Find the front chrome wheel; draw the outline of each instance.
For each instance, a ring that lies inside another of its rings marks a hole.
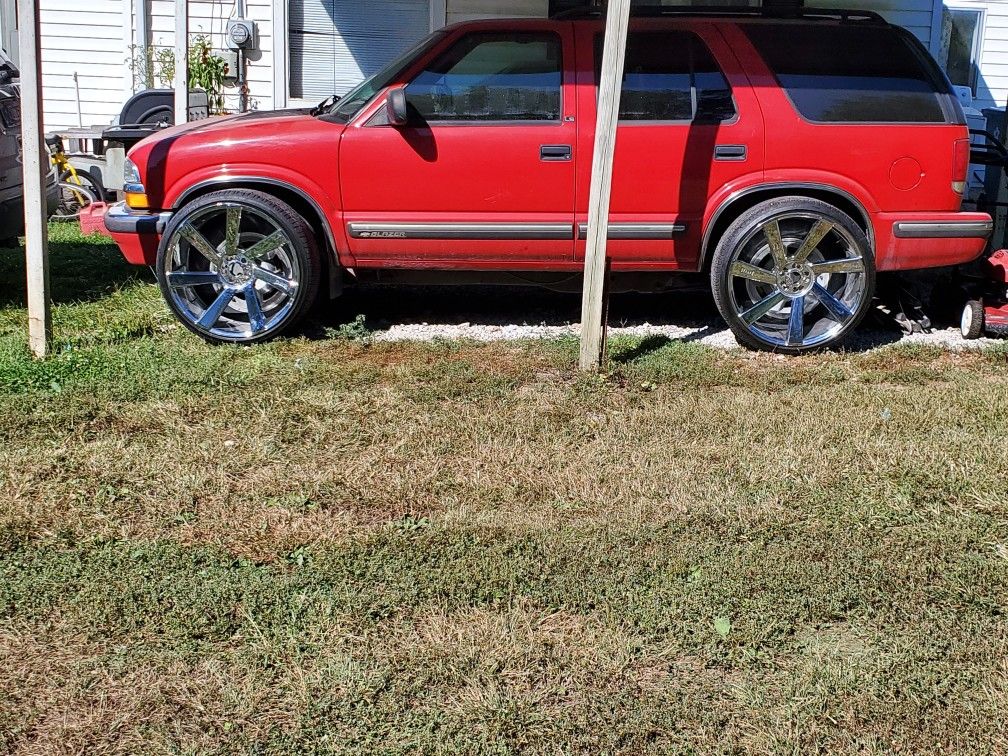
[[[779,199],[742,216],[738,225],[725,234],[726,245],[719,248],[714,272],[717,304],[739,339],[745,345],[794,353],[835,345],[861,319],[873,295],[874,269],[867,241],[850,219],[832,207],[813,200],[791,202],[792,208]]]
[[[169,234],[160,265],[166,294],[172,308],[192,330],[216,341],[250,341],[265,338],[285,324],[296,307],[305,272],[290,232],[270,213],[242,202],[222,201],[202,207],[187,215]]]

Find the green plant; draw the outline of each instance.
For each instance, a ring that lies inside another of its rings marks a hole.
[[[156,84],[162,87],[170,87],[173,82],[175,71],[175,63],[174,50],[167,47],[148,46],[145,50],[136,45],[130,45],[130,56],[127,61],[132,77],[132,87],[134,92],[146,89],[153,88]]]
[[[212,115],[225,113],[223,92],[224,82],[228,68],[226,61],[215,55],[209,38],[203,35],[197,35],[190,40],[188,55],[188,83],[190,88],[197,87],[201,88],[207,92],[209,105],[209,110]]]
[[[352,341],[365,343],[369,343],[374,339],[370,328],[367,324],[365,314],[358,314],[352,321],[341,324],[334,334],[336,338],[348,341]]]
[[[156,76],[160,84],[165,87],[171,86],[175,75],[175,62],[174,49],[163,47],[151,48],[152,54],[152,59],[158,73]]]
[[[200,88],[207,92],[210,115],[217,115],[225,113],[223,88],[228,69],[227,62],[215,54],[210,38],[204,35],[195,35],[190,40],[188,54],[188,87]],[[163,87],[171,87],[174,80],[176,63],[174,49],[167,47],[150,46],[144,50],[133,44],[128,64],[132,74],[134,91],[154,87],[156,83]]]

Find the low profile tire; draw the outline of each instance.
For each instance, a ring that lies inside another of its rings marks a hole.
[[[727,230],[717,245],[711,267],[712,289],[717,307],[739,342],[745,347],[795,355],[839,346],[858,325],[871,306],[875,285],[875,266],[870,244],[862,229],[849,216],[828,203],[809,198],[785,197],[765,201],[742,214]]]
[[[156,272],[162,294],[176,317],[189,329],[212,343],[257,343],[277,337],[300,322],[317,296],[321,266],[318,246],[308,223],[287,204],[268,194],[252,190],[225,190],[206,195],[183,207],[169,222],[158,250]]]
[[[985,313],[983,303],[977,300],[970,300],[966,304],[963,310],[961,318],[960,327],[961,335],[966,339],[971,340],[980,338],[984,330]]]

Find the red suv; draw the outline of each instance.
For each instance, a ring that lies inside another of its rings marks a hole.
[[[550,284],[577,276],[583,265],[603,21],[590,13],[579,17],[464,23],[437,32],[352,91],[308,111],[259,112],[183,125],[147,139],[131,151],[126,170],[126,201],[110,211],[105,224],[132,263],[154,265],[168,305],[186,326],[211,341],[249,343],[273,337],[297,323],[318,294],[321,281],[332,294],[370,269],[472,271]],[[970,262],[982,252],[993,225],[988,214],[960,212],[970,153],[966,120],[947,79],[914,36],[866,12],[809,10],[788,18],[760,12],[665,13],[632,19],[618,127],[608,246],[613,272],[708,273],[718,307],[742,345],[791,353],[837,345],[871,306],[875,273]]]

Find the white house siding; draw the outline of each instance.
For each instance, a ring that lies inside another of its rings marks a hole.
[[[78,126],[77,96],[73,79],[76,72],[80,91],[80,121],[85,126],[108,123],[119,112],[130,82],[126,64],[125,39],[129,29],[127,15],[129,4],[125,0],[40,0],[40,8],[44,125],[48,131]]]
[[[125,100],[133,91],[133,73],[130,66],[132,44],[138,44],[132,0],[40,0],[42,61],[44,92],[44,122],[47,132],[78,126],[77,99],[73,78],[76,71],[80,90],[81,123],[85,126],[109,125],[118,115]],[[259,24],[259,51],[251,54],[247,68],[252,107],[267,108],[273,107],[272,0],[247,0],[247,16]],[[209,35],[215,48],[225,49],[224,36],[227,19],[234,11],[234,3],[229,0],[189,0],[189,33]],[[160,47],[172,47],[174,43],[174,0],[149,0],[149,42]],[[226,108],[237,109],[239,96],[234,85],[226,89]]]
[[[447,23],[451,24],[463,21],[485,18],[504,17],[544,17],[548,15],[549,5],[549,0],[447,0]]]
[[[949,8],[960,8],[979,9],[985,11],[985,17],[980,62],[980,79],[978,83],[975,107],[979,108],[994,107],[1005,107],[1008,96],[1008,0],[946,0],[945,6]]]
[[[246,17],[257,23],[259,32],[258,50],[250,54],[246,70],[249,84],[250,106],[256,109],[269,109],[273,107],[274,86],[273,63],[273,23],[272,0],[246,0]],[[215,49],[227,49],[224,36],[228,18],[234,13],[234,3],[230,0],[189,0],[189,36],[205,35],[210,38]],[[157,47],[172,47],[174,43],[174,0],[150,0],[150,43]],[[238,89],[232,85],[225,89],[225,107],[230,110],[237,110],[239,104]]]

